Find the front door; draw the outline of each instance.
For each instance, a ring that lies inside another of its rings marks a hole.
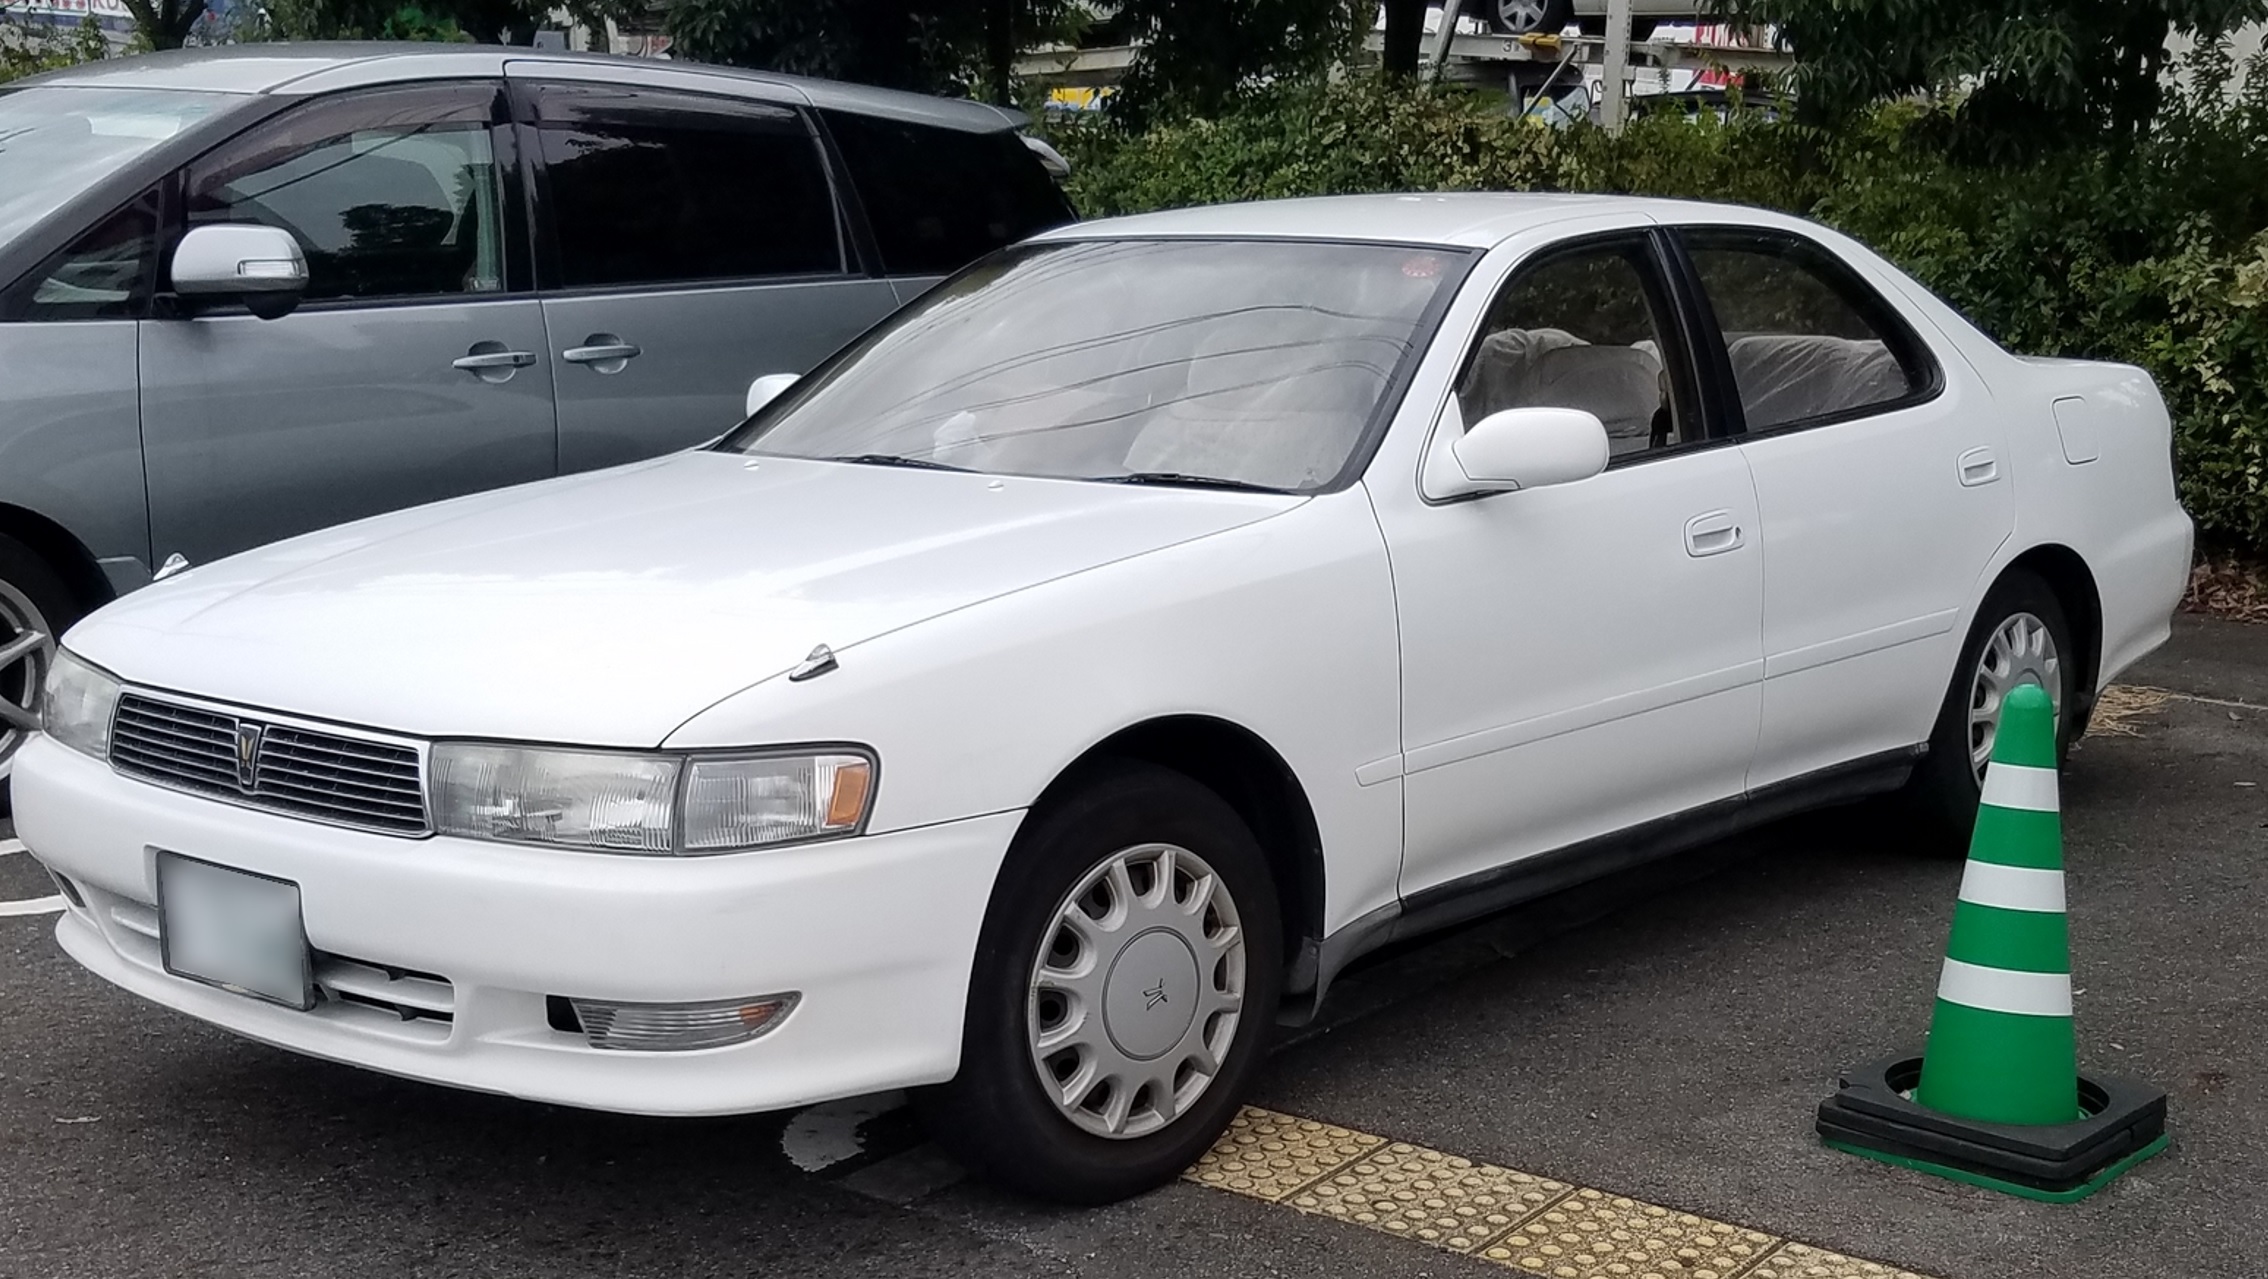
[[[1404,897],[1477,887],[1527,857],[1740,794],[1758,726],[1761,572],[1754,493],[1742,457],[1704,431],[1685,341],[1649,236],[1631,233],[1552,250],[1520,267],[1500,290],[1438,430],[1455,431],[1505,407],[1552,406],[1587,409],[1607,426],[1613,458],[1606,473],[1571,484],[1436,503],[1379,492],[1378,505],[1391,556],[1402,640],[1405,832]]]
[[[787,103],[601,84],[537,82],[521,85],[522,108],[540,162],[546,273],[543,310],[559,406],[561,467],[571,472],[638,459],[712,440],[742,420],[748,384],[760,375],[804,372],[897,306],[888,282],[857,273],[817,137],[803,111]]]
[[[185,223],[254,222],[281,227],[300,239],[311,277],[301,307],[281,320],[260,320],[237,307],[142,322],[139,360],[152,548],[159,561],[176,552],[197,563],[280,538],[375,513],[556,473],[556,427],[541,310],[532,294],[513,206],[508,128],[497,83],[459,82],[351,93],[312,101],[254,128],[189,165],[181,177]]]

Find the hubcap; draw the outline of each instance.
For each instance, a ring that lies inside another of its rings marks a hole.
[[[1524,34],[1539,28],[1544,20],[1545,0],[1497,0],[1497,10],[1502,24],[1514,32]]]
[[[1065,1117],[1087,1132],[1110,1138],[1137,1138],[1162,1129],[1195,1102],[1217,1075],[1235,1038],[1245,990],[1246,953],[1236,905],[1218,875],[1196,854],[1172,844],[1144,844],[1117,851],[1090,868],[1056,906],[1033,964],[1027,999],[1027,1040],[1042,1089]]]
[[[9,774],[14,754],[38,724],[39,701],[54,654],[54,641],[49,623],[27,597],[6,581],[0,581],[0,778]]]
[[[2024,682],[2038,684],[2048,692],[2060,723],[2063,688],[2060,660],[2052,632],[2043,620],[2025,611],[2008,617],[1997,627],[1981,652],[1972,682],[1969,718],[1969,744],[1973,771],[1980,785],[1992,754],[2006,695]]]

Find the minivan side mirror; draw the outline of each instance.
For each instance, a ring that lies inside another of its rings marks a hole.
[[[1481,493],[1526,489],[1570,483],[1595,476],[1605,469],[1610,453],[1609,439],[1600,418],[1584,410],[1556,407],[1521,407],[1492,413],[1459,435],[1454,417],[1445,417],[1430,446],[1424,470],[1424,496],[1437,500]]]
[[[750,384],[745,401],[745,412],[747,416],[752,416],[768,403],[786,390],[800,379],[800,375],[792,373],[774,373],[757,378]]]
[[[257,318],[279,319],[297,306],[309,280],[308,263],[297,239],[284,229],[256,224],[209,224],[190,228],[174,250],[171,263],[172,290],[179,298],[196,303],[242,302]]]

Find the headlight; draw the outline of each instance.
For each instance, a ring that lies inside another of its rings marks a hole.
[[[60,648],[46,680],[42,701],[42,727],[47,734],[58,742],[100,759],[108,759],[113,715],[120,695],[120,684],[114,677]]]
[[[874,768],[870,756],[840,750],[719,757],[579,751],[469,743],[439,743],[430,752],[433,823],[439,834],[653,855],[717,853],[857,833],[870,806]]]

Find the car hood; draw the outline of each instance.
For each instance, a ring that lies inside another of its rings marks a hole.
[[[131,683],[255,707],[405,733],[650,747],[717,700],[792,668],[822,643],[841,654],[861,641],[1071,573],[1264,519],[1299,504],[1299,497],[1019,478],[696,452],[602,472],[467,497],[306,535],[194,569],[102,608],[68,633],[67,647]]]

